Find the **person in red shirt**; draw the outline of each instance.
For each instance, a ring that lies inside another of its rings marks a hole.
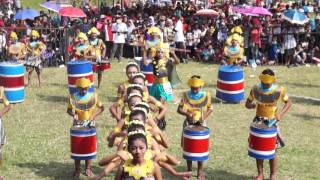
[[[112,24],[112,17],[110,16],[106,16],[105,18],[104,27],[105,37],[104,41],[105,39],[106,51],[106,57],[108,57],[109,58],[111,54],[111,50],[113,45],[113,41]]]
[[[260,27],[260,22],[259,24],[258,20],[253,20],[253,27],[250,32],[250,45],[251,59],[255,61],[255,63],[258,59],[259,48],[261,48],[261,37],[262,31]]]

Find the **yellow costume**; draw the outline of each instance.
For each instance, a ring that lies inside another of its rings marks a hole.
[[[132,159],[129,159],[124,163],[123,168],[124,172],[126,173],[128,177],[126,178],[134,178],[134,180],[139,180],[143,179],[147,180],[153,177],[151,177],[154,170],[154,166],[153,161],[149,159],[144,161],[146,162],[142,165],[136,165],[132,164]]]
[[[83,96],[81,96],[79,92],[78,92],[71,95],[70,94],[68,109],[72,110],[74,113],[78,115],[78,119],[81,121],[89,120],[92,115],[94,111],[95,107],[102,107],[102,103],[99,100],[97,94],[89,92],[88,92]],[[90,82],[88,79],[82,78],[77,80],[76,85],[79,88],[86,88],[90,86]]]
[[[224,52],[225,56],[229,57],[228,58],[228,64],[234,64],[238,59],[242,59],[243,58],[244,50],[241,46],[241,40],[239,35],[235,34],[232,34],[227,40],[226,47],[225,45]],[[230,42],[227,41],[229,41],[228,39],[230,38]]]
[[[202,124],[201,120],[203,119],[203,113],[208,109],[212,109],[211,94],[208,92],[201,90],[196,94],[194,94],[191,90],[184,93],[180,103],[179,106],[183,108],[186,111],[193,114],[193,119],[186,119],[184,126],[188,124],[198,124],[198,123]],[[188,84],[191,87],[196,87],[200,88],[204,86],[204,81],[201,79],[197,77],[191,77],[193,78],[189,79]]]
[[[97,58],[96,60],[100,59],[101,61],[102,51],[102,50],[106,48],[106,47],[102,40],[96,37],[95,39],[91,39],[89,40],[90,48],[92,48],[91,53],[91,55],[96,57]],[[89,35],[94,34],[100,35],[99,34],[101,33],[94,27],[90,29],[88,33]]]
[[[4,87],[2,86],[0,86],[0,102],[2,103],[6,106],[8,106],[10,104],[5,95],[4,91]]]
[[[256,116],[262,117],[266,118],[271,119],[275,118],[275,115],[277,111],[277,102],[280,100],[284,102],[287,102],[289,98],[287,94],[285,92],[285,88],[281,86],[276,85],[272,85],[268,90],[263,89],[261,84],[257,84],[259,85],[256,85],[251,89],[250,94],[248,98],[250,101],[256,100],[257,102]]]
[[[39,57],[41,54],[46,48],[45,44],[42,42],[38,40],[37,41],[33,41],[29,43],[28,44],[27,49],[29,54],[34,57],[34,56]],[[32,37],[36,38],[40,38],[40,34],[35,30],[32,30],[31,35]]]
[[[24,43],[18,42],[18,37],[16,33],[15,32],[11,32],[10,35],[10,39],[13,41],[10,45],[9,43],[8,52],[9,57],[13,59],[14,60],[20,60],[24,58],[24,57],[27,53],[26,45]]]

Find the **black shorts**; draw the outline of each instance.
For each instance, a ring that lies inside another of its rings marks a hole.
[[[295,49],[293,48],[289,49],[285,49],[285,54],[286,56],[290,56],[294,55]]]

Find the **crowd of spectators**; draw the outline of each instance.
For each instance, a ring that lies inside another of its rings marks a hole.
[[[98,7],[93,5],[90,1],[81,7],[88,16],[84,18],[73,18],[61,17],[57,14],[43,9],[38,17],[33,20],[15,20],[14,15],[17,10],[14,1],[3,1],[0,12],[0,55],[4,57],[7,35],[13,30],[18,33],[21,42],[26,42],[32,29],[39,29],[43,40],[51,50],[58,48],[64,54],[68,52],[61,49],[66,49],[79,31],[87,33],[91,27],[97,27],[101,33],[100,38],[104,40],[107,47],[106,58],[112,58],[116,55],[121,57],[132,58],[141,56],[141,45],[148,36],[146,32],[149,26],[158,26],[162,31],[161,39],[177,49],[187,49],[187,51],[178,51],[177,54],[181,61],[187,63],[189,58],[202,62],[219,63],[224,58],[223,49],[226,40],[232,28],[238,25],[242,27],[246,61],[253,60],[258,64],[283,64],[289,67],[319,62],[320,56],[320,50],[318,42],[320,41],[320,15],[318,11],[319,5],[318,1],[312,2],[299,1],[291,3],[285,3],[278,0],[257,0],[253,2],[242,1],[236,2],[232,1],[212,2],[208,4],[198,4],[195,0],[181,1],[171,0],[173,1],[148,1],[144,3],[122,1],[121,5],[118,1],[111,7],[102,2]],[[253,6],[262,6],[268,9],[274,15],[255,17],[242,15],[234,12],[232,7],[246,4]],[[296,9],[306,14],[310,20],[304,25],[293,25],[281,18],[281,14],[287,9]],[[194,15],[198,10],[205,8],[213,9],[219,12],[219,16],[202,18]],[[123,38],[119,38],[119,34],[113,32],[118,23],[121,23],[121,28],[126,32]],[[120,48],[120,53],[116,54],[115,50]]]

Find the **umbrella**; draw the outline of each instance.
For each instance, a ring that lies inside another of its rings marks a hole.
[[[309,20],[305,14],[297,10],[290,9],[290,10],[285,11],[282,15],[282,19],[283,19],[293,24],[303,25],[304,24],[309,22]]]
[[[212,17],[213,16],[217,16],[220,14],[214,10],[210,9],[203,9],[198,11],[193,15],[198,16],[207,16]]]
[[[38,16],[40,16],[40,13],[38,11],[31,9],[24,9],[20,10],[16,13],[15,18],[15,19],[19,19],[23,20],[28,19],[33,19]]]
[[[272,16],[272,14],[269,10],[262,7],[258,7],[244,6],[236,6],[238,7],[234,7],[233,10],[234,11],[238,13],[239,13],[251,16]]]
[[[63,16],[72,17],[78,18],[82,17],[86,17],[86,15],[80,8],[74,7],[63,7],[65,8],[61,8],[59,11],[59,15]]]
[[[71,7],[71,5],[69,4],[61,4],[54,1],[47,1],[42,3],[41,2],[40,6],[47,9],[55,12],[58,13],[61,8],[66,7]]]

